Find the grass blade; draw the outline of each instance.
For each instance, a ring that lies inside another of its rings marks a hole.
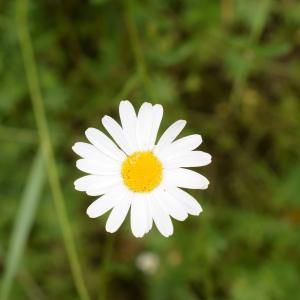
[[[10,293],[14,278],[18,269],[21,258],[25,248],[27,239],[35,217],[36,210],[45,181],[44,163],[41,151],[39,151],[36,156],[31,169],[23,194],[17,214],[15,218],[15,222],[9,246],[2,286],[1,290],[0,299],[4,300],[8,299]]]
[[[33,49],[31,36],[29,31],[28,16],[28,0],[17,0],[16,13],[17,28],[22,56],[28,85],[39,136],[41,146],[44,156],[47,169],[48,177],[53,199],[57,214],[59,223],[62,233],[65,247],[68,257],[74,281],[78,294],[82,300],[89,300],[90,298],[84,281],[82,272],[77,251],[73,234],[67,213],[64,197],[61,186],[55,157],[51,139],[48,127],[48,123],[41,90],[39,82],[39,78]]]

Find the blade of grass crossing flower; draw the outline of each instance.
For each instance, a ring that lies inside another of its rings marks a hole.
[[[50,137],[43,100],[40,87],[36,64],[33,51],[31,38],[28,27],[28,0],[17,0],[16,10],[17,27],[21,51],[29,89],[35,118],[38,130],[39,137],[45,160],[49,182],[58,218],[59,223],[62,233],[65,247],[68,257],[72,273],[75,286],[79,295],[82,300],[86,300],[90,299],[84,282],[73,235],[65,206],[65,202],[60,182],[55,158],[52,146],[52,142]]]
[[[14,228],[12,233],[7,256],[0,297],[1,300],[5,300],[9,298],[9,296],[15,275],[18,270],[19,264],[26,245],[27,238],[35,218],[36,209],[40,199],[41,194],[45,181],[45,172],[44,163],[41,151],[40,150],[37,154],[32,166],[21,201],[15,220]]]

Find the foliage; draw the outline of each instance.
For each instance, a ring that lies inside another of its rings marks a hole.
[[[29,24],[48,123],[67,209],[87,286],[92,299],[196,299],[269,300],[300,299],[299,281],[300,273],[300,121],[300,56],[300,3],[296,0],[256,0],[118,1],[99,0],[67,1],[28,1]],[[155,229],[144,239],[134,239],[130,233],[128,221],[113,238],[104,231],[105,217],[98,220],[90,220],[84,212],[92,199],[73,190],[73,181],[81,175],[75,168],[75,157],[70,147],[83,137],[84,130],[90,126],[100,127],[100,117],[106,114],[116,117],[118,102],[126,98],[131,99],[136,107],[145,100],[164,104],[165,114],[161,131],[176,119],[188,119],[186,133],[197,132],[203,135],[202,149],[213,155],[213,163],[202,171],[211,181],[209,190],[194,194],[205,210],[200,217],[190,217],[185,223],[175,222],[175,235],[165,240]],[[0,78],[0,115],[1,163],[0,274],[3,273],[13,227],[32,163],[39,147],[39,143],[17,31],[15,1],[0,1]],[[72,278],[49,185],[42,194],[10,299],[79,299]],[[158,269],[151,273],[143,272],[137,263],[137,257],[146,252],[154,253],[159,259]]]

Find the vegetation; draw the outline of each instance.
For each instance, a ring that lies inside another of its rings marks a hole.
[[[75,299],[226,300],[277,300],[300,299],[300,153],[300,2],[296,0],[189,0],[183,1],[135,0],[37,1],[0,1],[0,75],[1,79],[0,92],[1,187],[0,202],[0,299]],[[100,119],[105,113],[117,118],[120,99],[131,99],[137,108],[144,100],[164,104],[165,114],[161,131],[178,118],[189,120],[185,133],[202,133],[204,142],[201,148],[213,155],[213,164],[200,170],[211,182],[209,190],[193,193],[205,210],[199,217],[190,217],[186,222],[175,222],[175,234],[166,240],[154,229],[144,239],[134,239],[130,231],[128,219],[117,234],[111,235],[104,231],[105,217],[92,221],[84,212],[93,199],[74,190],[73,181],[82,175],[75,167],[76,156],[71,150],[72,144],[82,139],[86,127],[101,127]]]

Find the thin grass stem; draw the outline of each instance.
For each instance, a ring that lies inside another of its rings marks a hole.
[[[78,294],[82,300],[86,300],[90,299],[87,289],[84,282],[81,267],[79,261],[78,255],[76,250],[75,243],[69,220],[67,215],[64,198],[59,179],[58,172],[47,123],[45,110],[42,97],[34,55],[30,33],[29,33],[27,16],[28,10],[28,0],[17,0],[17,10],[16,14],[17,20],[17,27],[22,55],[32,103],[34,114],[36,121],[40,142],[45,159],[49,182],[60,226],[74,281]]]

